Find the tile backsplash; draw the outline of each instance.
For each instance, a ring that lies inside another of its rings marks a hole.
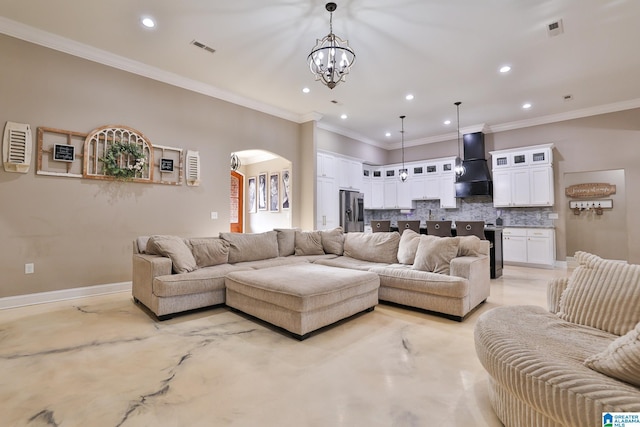
[[[494,207],[490,197],[478,196],[458,200],[458,209],[442,209],[438,200],[414,201],[415,208],[408,213],[403,213],[399,210],[365,210],[365,224],[369,225],[371,220],[390,220],[394,226],[398,220],[421,220],[423,225],[425,220],[483,220],[487,223],[495,224],[499,213],[503,221],[503,226],[521,226],[554,227],[554,220],[549,219],[549,213],[555,212],[553,207],[501,208]]]

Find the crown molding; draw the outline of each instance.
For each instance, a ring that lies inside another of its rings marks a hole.
[[[283,119],[302,124],[306,120],[304,116],[244,97],[192,79],[186,78],[170,72],[78,42],[70,39],[47,32],[0,16],[0,33],[78,57],[158,81],[238,105]]]

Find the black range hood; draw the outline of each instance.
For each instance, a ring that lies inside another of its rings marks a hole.
[[[480,132],[465,134],[463,137],[463,144],[464,150],[463,165],[465,169],[465,173],[457,178],[455,183],[456,197],[460,198],[476,196],[488,196],[492,197],[493,191],[493,187],[491,175],[485,157],[484,133]]]

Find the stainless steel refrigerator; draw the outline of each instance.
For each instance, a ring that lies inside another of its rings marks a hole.
[[[364,231],[364,194],[356,191],[340,190],[340,201],[339,205],[340,211],[340,226],[343,228],[344,232],[360,232]]]

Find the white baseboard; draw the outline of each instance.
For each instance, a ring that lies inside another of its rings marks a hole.
[[[117,283],[91,286],[54,291],[30,294],[0,298],[0,310],[38,304],[81,298],[85,297],[109,294],[121,292],[131,291],[132,282],[122,282]]]

